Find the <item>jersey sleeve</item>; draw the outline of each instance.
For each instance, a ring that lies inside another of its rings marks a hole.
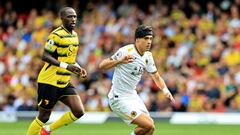
[[[116,60],[120,60],[125,54],[126,56],[124,49],[122,48],[121,47],[118,51],[111,56],[111,59]]]
[[[147,72],[152,73],[158,72],[157,71],[157,67],[156,69],[155,63],[153,58],[152,53],[149,52],[146,59],[146,68]]]
[[[48,39],[46,43],[45,42],[44,50],[50,53],[53,53],[56,49],[60,41],[60,37],[57,35],[53,33],[51,33],[48,37]]]

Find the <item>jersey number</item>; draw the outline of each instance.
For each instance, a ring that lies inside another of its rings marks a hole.
[[[133,71],[130,73],[133,75],[139,75],[143,74],[144,70],[144,68],[142,67],[134,67]]]

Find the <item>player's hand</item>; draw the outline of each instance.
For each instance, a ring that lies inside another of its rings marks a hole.
[[[80,77],[85,78],[86,78],[87,74],[86,70],[84,68],[80,68]]]
[[[67,70],[71,71],[72,72],[77,75],[80,75],[81,69],[78,67],[72,64],[70,64],[67,66]]]
[[[163,92],[165,97],[169,99],[173,105],[174,103],[175,105],[175,100],[169,90],[167,91],[165,91]]]
[[[134,56],[130,55],[128,55],[124,56],[121,60],[120,59],[121,63],[127,63],[135,61],[134,60]]]

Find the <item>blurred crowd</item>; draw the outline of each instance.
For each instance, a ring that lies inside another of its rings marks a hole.
[[[76,30],[80,37],[79,54],[76,60],[88,71],[88,76],[85,80],[73,75],[72,80],[73,85],[76,86],[87,111],[110,111],[107,99],[107,94],[110,89],[113,70],[103,73],[98,68],[98,63],[104,58],[111,56],[118,48],[130,43],[134,43],[134,30],[140,24],[147,24],[153,27],[155,34],[152,50],[158,70],[168,86],[176,101],[176,105],[171,105],[166,99],[148,74],[144,74],[137,88],[139,94],[150,111],[185,112],[240,112],[240,4],[240,0],[228,1],[223,1],[219,4],[209,1],[204,4],[200,4],[192,0],[181,0],[176,1],[173,3],[164,3],[164,0],[158,0],[153,3],[148,4],[146,10],[142,10],[138,5],[127,0],[122,1],[119,5],[114,5],[114,2],[88,2],[83,10],[78,8],[79,1],[75,0],[71,6],[82,13],[78,18]],[[36,80],[39,72],[44,63],[40,60],[47,37],[52,30],[61,24],[58,14],[50,9],[46,8],[39,10],[33,8],[26,13],[17,13],[13,7],[14,3],[9,1],[0,6],[0,110],[9,112],[37,110],[37,85]],[[68,109],[59,102],[53,110],[62,111]],[[62,0],[60,6],[66,6],[66,1]]]

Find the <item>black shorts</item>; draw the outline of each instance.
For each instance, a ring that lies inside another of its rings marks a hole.
[[[57,102],[59,100],[66,96],[73,95],[77,95],[76,90],[75,92],[75,87],[73,86],[69,83],[66,87],[62,88],[57,87],[52,85],[40,83],[38,83],[38,106],[45,109],[52,109]]]

